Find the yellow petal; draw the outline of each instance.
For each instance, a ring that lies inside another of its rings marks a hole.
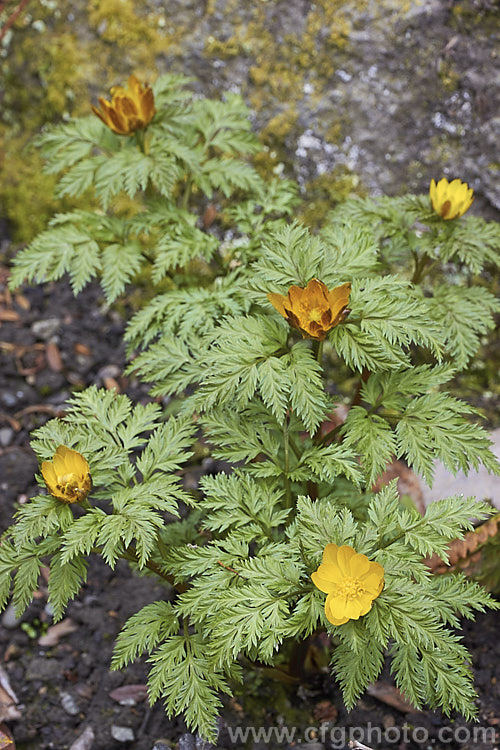
[[[325,284],[321,281],[313,277],[308,283],[304,291],[309,303],[313,306],[324,304],[327,300],[328,290]]]
[[[149,124],[153,117],[155,113],[154,95],[152,89],[148,86],[144,92],[141,100],[142,114],[146,124]]]
[[[336,584],[331,580],[321,575],[318,571],[312,573],[311,578],[315,586],[321,591],[328,594],[333,592],[336,588]]]
[[[356,553],[354,549],[347,545],[343,545],[338,549],[337,556],[337,562],[342,573],[346,576],[351,576],[351,569],[350,562],[353,557]]]
[[[358,619],[361,615],[362,608],[361,602],[359,597],[354,598],[356,599],[348,600],[346,604],[344,615],[350,619]]]
[[[56,486],[57,482],[57,479],[52,462],[44,461],[41,465],[41,470],[43,478],[49,489]]]
[[[331,543],[326,545],[323,554],[323,563],[329,563],[337,566],[337,554],[338,548],[336,544]]]
[[[370,568],[370,561],[365,555],[357,553],[356,555],[352,557],[350,565],[351,573],[353,577],[359,578],[368,572]]]
[[[295,308],[297,308],[301,303],[303,299],[305,289],[295,285],[291,285],[288,291],[287,300],[292,310],[296,312]]]
[[[285,307],[286,297],[280,294],[276,293],[268,293],[268,299],[273,306],[279,313],[285,317],[287,317],[287,312],[286,314]]]
[[[330,600],[330,596],[326,598],[325,607],[325,614],[328,620],[333,624],[338,626],[343,624],[348,621],[348,617],[339,617],[335,615],[332,611]]]
[[[327,602],[332,618],[340,619],[347,618],[343,621],[347,621],[349,618],[346,613],[347,601],[346,597],[337,595],[333,593],[328,595],[325,606]],[[326,613],[326,607],[325,610]]]
[[[360,595],[359,599],[360,609],[360,616],[364,616],[368,612],[370,611],[373,605],[373,598],[368,595]]]

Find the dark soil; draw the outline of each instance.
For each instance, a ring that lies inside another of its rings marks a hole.
[[[90,726],[96,736],[91,750],[149,750],[174,747],[186,750],[202,747],[179,720],[169,721],[159,703],[150,709],[145,701],[122,707],[109,693],[119,686],[145,683],[148,665],[141,661],[118,673],[108,671],[114,639],[127,618],[151,601],[171,596],[173,591],[150,578],[137,578],[123,562],[113,572],[98,559],[90,564],[88,583],[67,613],[77,628],[51,647],[42,647],[37,641],[51,623],[50,609],[46,606],[46,590],[43,584],[21,622],[16,622],[10,609],[4,614],[0,631],[4,668],[21,704],[21,719],[9,723],[19,750],[66,750]],[[17,503],[23,503],[37,491],[33,477],[38,463],[29,446],[29,431],[61,413],[71,391],[93,384],[119,387],[135,400],[147,400],[147,387],[123,376],[125,358],[122,342],[123,320],[103,305],[99,290],[91,286],[75,299],[65,282],[26,289],[21,297],[10,298],[2,285],[0,309],[11,311],[0,324],[0,529],[7,528]],[[498,615],[489,613],[464,626],[464,641],[472,653],[478,692],[479,728],[490,729],[486,740],[471,737],[474,727],[458,717],[453,722],[432,711],[407,713],[367,694],[349,715],[344,709],[339,690],[325,668],[306,675],[299,686],[284,687],[258,670],[249,670],[247,683],[225,707],[218,748],[244,747],[241,739],[232,742],[228,727],[296,727],[295,738],[273,734],[267,741],[249,738],[246,748],[295,747],[300,743],[316,750],[342,747],[349,727],[360,727],[355,737],[374,747],[396,747],[400,750],[419,748],[494,748],[497,742],[496,730],[500,723],[500,642],[498,638]],[[133,730],[133,741],[114,740],[113,735],[127,737],[126,728]],[[382,681],[386,689],[392,684],[388,672]],[[312,644],[311,654],[322,652],[317,644]],[[201,470],[194,466],[191,485]],[[322,721],[330,723],[321,734]]]

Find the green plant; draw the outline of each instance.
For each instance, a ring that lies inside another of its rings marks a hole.
[[[168,417],[157,403],[134,407],[126,396],[90,388],[73,398],[65,418],[51,421],[35,433],[33,447],[42,461],[49,461],[60,444],[80,452],[88,462],[93,491],[83,459],[65,469],[59,497],[41,494],[20,509],[0,545],[1,603],[4,607],[11,591],[18,612],[28,606],[42,562],[50,564],[49,597],[57,620],[85,580],[88,555],[100,554],[111,567],[124,558],[142,575],[156,575],[166,583],[165,598],[146,606],[126,623],[116,645],[113,666],[118,670],[145,651],[150,655],[150,700],[163,699],[169,715],[180,713],[205,737],[213,739],[220,698],[242,674],[242,660],[276,665],[287,646],[325,628],[332,636],[332,666],[349,708],[380,672],[387,654],[397,683],[415,706],[428,705],[475,716],[468,654],[453,631],[462,617],[496,604],[480,586],[461,575],[433,577],[422,559],[435,553],[446,560],[448,544],[472,528],[471,519],[490,516],[491,507],[472,498],[448,497],[431,505],[424,516],[402,505],[394,482],[377,493],[372,488],[395,455],[432,481],[434,459],[439,457],[451,471],[483,465],[499,473],[487,433],[472,420],[475,411],[442,389],[477,350],[480,336],[490,328],[497,303],[483,287],[470,285],[485,263],[498,260],[499,228],[478,219],[441,219],[421,196],[349,202],[336,210],[318,236],[285,218],[294,204],[296,188],[288,182],[263,183],[239,157],[254,144],[240,100],[187,102],[175,78],[167,77],[155,88],[156,118],[140,136],[121,141],[97,121],[75,121],[43,137],[53,168],[70,168],[60,184],[77,192],[93,184],[104,208],[63,217],[16,260],[12,284],[28,278],[56,278],[68,269],[76,292],[100,268],[105,291],[112,300],[142,263],[151,263],[153,284],[168,274],[173,288],[157,296],[134,315],[126,333],[130,351],[139,350],[130,367],[152,385],[152,394],[173,396]],[[201,496],[184,491],[179,476],[198,437],[233,470],[200,480]],[[233,199],[223,210],[231,238],[196,227],[206,199],[217,188]],[[377,572],[368,595],[360,594],[360,607],[344,612],[334,600],[325,606],[325,592],[356,598],[364,570]],[[124,189],[142,204],[131,218],[103,213],[112,196]],[[347,418],[328,428],[345,373],[353,385]],[[317,569],[319,564],[358,553],[355,570]],[[205,276],[195,273],[189,263],[200,257],[206,262]],[[92,151],[96,143],[111,150],[108,159]],[[49,488],[60,480],[55,460]]]

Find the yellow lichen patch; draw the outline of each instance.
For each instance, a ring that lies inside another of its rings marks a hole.
[[[357,174],[350,171],[343,165],[330,172],[320,175],[306,184],[306,190],[309,198],[298,218],[303,223],[313,228],[318,228],[323,222],[328,213],[340,202],[353,195],[365,196],[365,191]]]
[[[273,117],[264,128],[261,134],[263,141],[270,144],[276,140],[281,141],[291,132],[298,119],[298,113],[295,105],[291,105],[291,106]]]
[[[106,41],[127,49],[127,54],[132,58],[134,63],[153,67],[156,55],[165,51],[173,37],[178,37],[179,30],[175,27],[175,19],[166,18],[162,13],[140,12],[140,4],[131,0],[91,0],[88,9],[88,15],[90,26],[98,30],[101,38]]]

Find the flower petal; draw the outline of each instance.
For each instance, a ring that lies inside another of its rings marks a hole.
[[[354,549],[347,545],[343,545],[338,549],[337,556],[337,562],[342,573],[346,576],[351,576],[351,568],[350,564],[351,560],[356,553]]]
[[[370,569],[370,562],[366,555],[361,554],[357,553],[351,560],[350,566],[352,577],[360,578],[367,573]]]
[[[285,310],[285,303],[288,299],[286,297],[280,294],[276,293],[269,293],[267,296],[269,301],[273,306],[283,317],[287,317],[287,314]]]
[[[337,566],[337,558],[338,546],[335,544],[331,543],[327,544],[323,552],[323,563],[329,563]]]
[[[336,590],[337,586],[335,582],[330,578],[325,576],[324,572],[320,569],[324,566],[320,566],[320,568],[316,571],[311,574],[311,578],[314,584],[318,589],[324,593],[330,594]]]
[[[334,614],[332,610],[331,603],[331,598],[332,597],[328,596],[325,602],[325,614],[328,620],[333,624],[338,626],[343,624],[347,622],[349,618],[345,617],[339,617]]]

